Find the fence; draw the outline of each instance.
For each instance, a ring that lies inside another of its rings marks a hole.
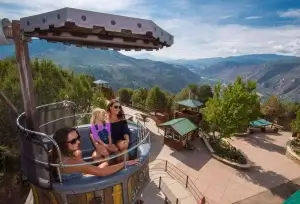
[[[196,186],[189,178],[190,177],[181,171],[181,170],[171,163],[167,161],[162,160],[158,162],[160,163],[156,163],[154,167],[150,169],[153,169],[162,170],[166,172],[174,179],[178,181],[184,185],[189,191],[195,199],[197,201],[200,203],[205,204],[209,204],[206,200],[205,202],[205,198],[201,193]]]
[[[163,203],[168,204],[180,204],[180,202],[178,198],[176,198],[176,197],[168,187],[166,183],[163,181],[161,177],[159,177],[159,188],[163,193],[165,196],[165,202]]]

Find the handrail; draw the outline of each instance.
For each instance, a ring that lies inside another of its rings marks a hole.
[[[170,201],[173,204],[181,204],[179,200],[171,191],[168,187],[166,183],[162,180],[161,175],[159,178],[159,186],[158,186],[161,191],[162,191],[165,196],[165,204],[166,202],[166,201]],[[170,193],[172,197],[171,199],[170,197]],[[175,201],[175,202],[172,201],[176,200]],[[165,192],[168,191],[170,192]]]
[[[146,132],[146,137],[143,133],[142,139],[136,145],[125,151],[115,155],[113,155],[109,157],[104,159],[100,159],[88,162],[86,162],[79,164],[65,164],[58,162],[60,163],[50,163],[38,160],[33,160],[36,162],[40,164],[47,165],[49,165],[53,167],[67,167],[82,166],[90,164],[96,164],[96,163],[108,161],[115,158],[122,156],[124,156],[131,151],[135,149],[146,141],[147,138],[151,139],[150,138],[150,132],[149,129],[147,133]],[[44,136],[52,142],[52,140],[54,144],[56,143],[54,139],[44,134],[39,136]]]
[[[162,167],[153,167],[155,168],[148,167],[151,169],[161,169],[165,171],[170,174],[171,177],[173,173],[174,178],[178,177],[172,172],[175,172],[177,175],[181,173],[184,176],[181,176],[181,178],[186,177],[186,181],[184,182],[181,181],[181,179],[178,179],[190,192],[196,200],[197,201],[202,201],[204,197],[204,196],[199,190],[193,182],[193,181],[190,180],[188,175],[187,175],[181,170],[173,164],[167,161],[168,160],[159,159],[154,160],[157,161],[162,162],[158,164],[160,164],[164,163],[164,166]],[[157,166],[157,163],[152,163],[154,164],[150,164],[150,166]],[[169,168],[173,170],[173,171],[168,171]],[[209,204],[207,201],[204,203]],[[175,171],[176,169],[177,171],[177,172]]]

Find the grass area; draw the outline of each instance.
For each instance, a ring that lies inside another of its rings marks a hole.
[[[214,150],[216,155],[220,156],[220,157],[233,162],[240,164],[247,164],[247,160],[239,150],[225,141],[224,141],[220,139],[214,139],[210,138],[209,141],[210,144]]]
[[[291,141],[291,147],[294,152],[299,156],[300,156],[300,138],[297,138]]]

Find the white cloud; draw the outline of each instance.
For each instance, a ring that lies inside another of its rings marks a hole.
[[[300,26],[263,27],[256,28],[239,25],[220,25],[213,21],[208,23],[208,15],[204,20],[201,16],[195,17],[191,17],[179,13],[183,10],[176,10],[172,16],[168,18],[162,18],[158,13],[162,14],[162,9],[169,10],[168,16],[172,14],[172,8],[159,8],[153,9],[153,5],[145,0],[113,0],[109,1],[105,0],[61,0],[59,4],[53,1],[35,0],[23,0],[22,5],[26,6],[26,9],[20,10],[17,13],[7,9],[4,11],[0,9],[0,14],[5,14],[4,17],[14,17],[19,18],[23,16],[35,14],[67,6],[77,8],[125,15],[144,18],[150,18],[160,26],[175,36],[174,41],[174,45],[169,48],[164,48],[163,50],[150,52],[151,54],[162,57],[183,58],[203,58],[221,56],[228,56],[242,54],[267,53],[282,53],[300,56],[299,42],[300,36]],[[183,7],[187,8],[186,0],[177,1],[172,0],[172,6],[179,8]],[[1,3],[14,3],[20,6],[20,0],[1,0]],[[135,55],[142,52],[121,52],[130,55]],[[292,15],[289,9],[290,14],[285,13],[281,13],[282,16]],[[251,16],[247,19],[254,19],[255,16]],[[212,18],[217,17],[212,13]],[[220,15],[224,17],[229,15]]]
[[[246,20],[250,20],[261,19],[263,17],[261,16],[250,16],[245,18]]]
[[[290,41],[283,45],[284,44],[277,44],[272,47],[278,52],[283,53],[288,53],[299,54],[300,52],[300,38],[296,39],[295,39],[291,41]]]
[[[300,43],[298,46],[296,39],[300,39],[300,27],[296,26],[285,26],[265,28],[256,28],[238,25],[222,25],[210,24],[192,19],[174,19],[172,20],[158,21],[159,25],[166,29],[175,35],[175,44],[169,48],[154,52],[151,54],[158,56],[166,56],[176,58],[204,58],[220,56],[228,56],[240,54],[274,53],[295,55],[300,56]],[[277,47],[275,46],[282,45],[282,48]]]
[[[299,18],[300,16],[300,9],[289,9],[289,10],[282,12],[279,13],[280,18],[281,17],[288,18]]]
[[[25,16],[33,15],[65,7],[69,7],[94,11],[106,12],[111,13],[131,13],[132,15],[137,14],[143,13],[148,9],[144,10],[142,6],[144,2],[143,0],[109,0],[111,1],[105,0],[60,0],[59,3],[57,1],[37,0],[22,0],[22,4],[19,0],[1,0],[1,3],[6,4],[12,5],[16,5],[16,8],[20,8],[18,12],[15,12],[15,10],[5,8],[7,9],[0,8],[0,12],[4,17],[13,18],[19,18]]]

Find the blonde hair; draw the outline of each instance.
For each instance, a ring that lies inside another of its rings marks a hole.
[[[90,120],[90,124],[95,124],[97,119],[98,119],[102,120],[100,121],[104,123],[106,122],[106,118],[102,116],[105,114],[103,113],[107,114],[107,113],[104,109],[98,108],[94,108],[92,112],[92,115]]]

